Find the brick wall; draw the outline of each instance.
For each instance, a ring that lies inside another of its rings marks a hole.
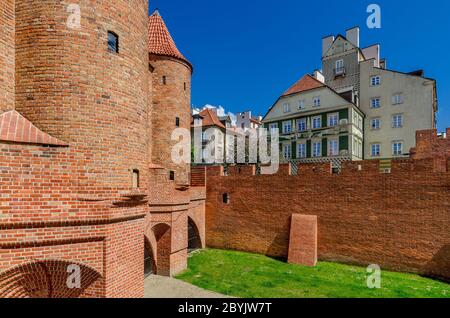
[[[236,169],[229,169],[229,177],[221,176],[221,167],[209,167],[207,172],[206,229],[207,245],[211,247],[241,250],[264,254],[275,257],[287,258],[291,214],[314,215],[318,216],[318,259],[365,265],[378,264],[385,269],[423,273],[450,279],[450,172],[437,169],[432,159],[408,160],[393,161],[391,174],[380,174],[378,161],[344,163],[341,174],[332,174],[328,165],[302,165],[297,176],[290,176],[288,167],[282,166],[278,174],[254,176],[247,171],[253,171],[252,167],[243,167],[240,172]],[[229,194],[229,204],[223,203],[223,193]],[[419,156],[428,157],[434,155],[423,153]]]
[[[0,114],[3,110],[14,109],[14,93],[15,61],[14,54],[15,50],[14,45],[15,42],[14,37],[15,27],[14,10],[15,0],[2,0],[0,4]]]

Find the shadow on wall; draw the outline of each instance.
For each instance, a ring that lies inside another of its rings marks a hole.
[[[425,268],[425,272],[424,276],[430,277],[450,283],[450,244],[445,245],[435,254],[430,262],[428,262]]]
[[[51,260],[43,260],[17,266],[6,271],[0,274],[0,298],[77,298],[83,295],[89,287],[101,277],[98,272],[84,265],[74,262]],[[68,281],[70,273],[69,267],[75,265],[80,269],[80,288],[76,287],[72,288],[68,287]]]

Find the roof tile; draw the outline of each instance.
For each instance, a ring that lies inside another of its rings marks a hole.
[[[317,88],[326,86],[325,85],[325,84],[314,78],[310,75],[309,74],[305,75],[298,81],[285,92],[282,96],[285,96]]]
[[[11,110],[0,114],[0,141],[16,142],[20,143],[39,144],[58,146],[68,146],[68,144],[57,139],[43,132],[37,128],[28,120],[15,110]]]

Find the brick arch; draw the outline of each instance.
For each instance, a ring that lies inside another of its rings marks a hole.
[[[201,237],[197,224],[193,218],[189,216],[188,217],[188,250],[191,251],[204,248],[203,247]]]
[[[76,262],[57,260],[40,260],[19,265],[0,273],[0,298],[77,298],[83,295],[89,287],[90,287],[101,278],[101,274],[95,270],[83,264]],[[71,272],[67,272],[70,265],[78,265],[80,268],[80,288],[68,288],[67,281]]]
[[[159,223],[152,228],[152,231],[155,237],[156,243],[156,274],[163,276],[170,276],[170,267],[171,245],[171,228],[168,224],[164,223]]]
[[[156,245],[156,241],[153,234],[153,239],[149,239],[145,234],[144,237],[144,245],[145,251],[150,257],[149,264],[148,264],[144,262],[144,268],[145,266],[144,273],[148,275],[147,271],[151,269],[146,268],[148,267],[146,266],[150,266],[153,274],[156,273],[157,268],[156,263],[156,256],[154,252],[155,250]]]

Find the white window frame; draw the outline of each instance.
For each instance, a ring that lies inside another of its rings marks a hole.
[[[381,84],[381,76],[379,75],[374,75],[376,76],[371,76],[370,81],[370,85],[374,87],[376,86],[380,86]]]
[[[377,109],[381,108],[381,98],[379,97],[373,97],[375,98],[371,98],[371,103],[370,105],[372,109]]]
[[[403,142],[401,141],[394,141],[392,144],[392,155],[395,156],[399,156],[403,155]]]
[[[314,116],[316,117],[312,117],[311,122],[312,129],[321,129],[322,127],[322,116]],[[315,127],[315,120],[318,119],[319,119],[319,126],[317,127]]]
[[[337,139],[330,139],[329,141],[328,139],[328,144],[329,156],[338,156],[339,154],[339,140]],[[333,144],[333,148],[332,146]]]
[[[289,103],[284,103],[283,106],[283,113],[287,113],[291,112],[290,105]]]
[[[303,119],[298,119],[297,122],[297,130],[298,132],[302,132],[307,131],[307,122],[306,118],[301,118]],[[304,123],[304,129],[301,129],[300,124],[300,123]]]
[[[290,121],[284,121],[282,124],[283,130],[283,134],[291,134],[292,132],[292,121],[288,120]],[[289,127],[289,129],[286,128]]]
[[[379,143],[375,143],[371,144],[371,156],[374,157],[380,157],[381,155],[381,144]],[[374,153],[374,147],[377,147],[378,153]]]
[[[404,124],[403,114],[396,114],[392,115],[392,128],[402,128]]]
[[[321,100],[320,96],[315,96],[317,97],[313,97],[313,107],[320,107],[321,105]]]
[[[399,105],[404,103],[403,93],[397,93],[392,96],[392,105]]]
[[[284,144],[283,147],[283,155],[284,159],[288,160],[292,159],[292,145],[290,144]]]
[[[270,132],[273,133],[277,130],[275,129],[279,129],[278,123],[271,123],[269,126]]]
[[[344,67],[344,60],[342,59],[340,59],[336,61],[335,64],[336,70],[340,69]]]
[[[307,157],[307,146],[306,142],[301,142],[297,143],[297,157],[298,159],[302,159]]]
[[[305,100],[303,99],[304,100],[299,100],[298,103],[298,109],[300,110],[304,110],[305,108]]]
[[[332,113],[327,115],[328,119],[327,117],[328,126],[331,127],[335,127],[339,125],[339,113]],[[335,119],[332,123],[332,120],[334,117]]]
[[[380,118],[372,118],[371,121],[371,130],[380,130],[381,128],[381,122]],[[376,123],[377,121],[378,125],[374,125],[374,123]]]
[[[321,157],[322,157],[322,141],[313,141],[311,145],[312,149],[311,154],[312,152],[312,157],[316,158]],[[318,144],[318,148],[316,147]],[[315,151],[318,150],[317,152]]]

